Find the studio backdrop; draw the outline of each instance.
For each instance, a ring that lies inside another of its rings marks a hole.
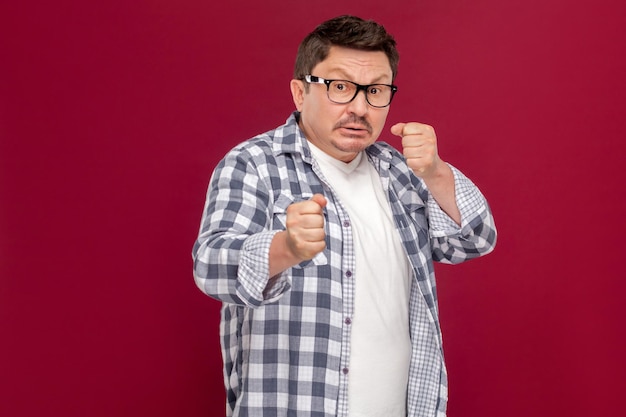
[[[471,177],[489,199],[500,235],[494,254],[459,266],[437,266],[441,318],[450,382],[449,417],[622,416],[621,398],[626,384],[624,237],[626,233],[624,183],[626,3],[619,0],[478,0],[320,1],[216,2],[204,0],[84,1],[80,0],[4,2],[0,9],[0,415],[9,417],[223,416],[224,394],[218,330],[220,304],[202,294],[193,283],[191,255],[210,175],[225,152],[243,140],[282,124],[294,109],[289,89],[296,50],[301,39],[321,21],[346,12],[379,21],[396,37],[401,55],[396,94],[382,139],[399,148],[401,142],[387,130],[396,122],[417,121],[435,126],[441,156]]]

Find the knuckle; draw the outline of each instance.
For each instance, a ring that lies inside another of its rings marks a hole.
[[[297,227],[298,223],[297,218],[288,215],[286,218],[285,223],[285,224],[288,229],[292,229]]]

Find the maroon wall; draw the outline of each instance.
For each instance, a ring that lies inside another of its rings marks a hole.
[[[398,94],[387,124],[415,120],[435,125],[442,156],[471,176],[490,199],[500,233],[499,245],[491,256],[456,267],[438,267],[441,314],[450,378],[450,417],[622,415],[619,400],[626,385],[625,290],[623,264],[626,231],[624,182],[626,6],[622,0],[465,1],[404,0],[393,4],[371,1],[210,2],[197,0],[12,2],[0,7],[0,416],[221,416],[224,404],[218,336],[219,304],[202,295],[193,285],[190,251],[197,232],[208,178],[220,157],[237,142],[282,123],[293,109],[288,86],[297,43],[316,23],[338,14],[351,13],[378,20],[397,36],[401,54]],[[400,142],[387,132],[382,136],[398,146]]]

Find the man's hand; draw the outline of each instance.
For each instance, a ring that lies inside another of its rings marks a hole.
[[[294,256],[301,261],[311,259],[320,252],[325,249],[325,238],[323,208],[327,205],[327,199],[322,194],[315,194],[310,200],[294,203],[287,208],[286,227],[287,234],[286,239],[287,247]]]
[[[402,137],[402,141],[403,153],[407,161],[408,166],[413,170],[415,174],[425,180],[435,175],[442,164],[437,151],[437,142],[434,128],[428,125],[415,122],[409,123],[398,123],[391,127],[391,133],[398,136]]]

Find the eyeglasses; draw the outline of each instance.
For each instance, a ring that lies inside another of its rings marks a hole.
[[[314,84],[325,84],[327,88],[327,95],[330,101],[339,104],[346,104],[354,100],[359,92],[363,89],[366,100],[372,107],[379,108],[383,108],[389,106],[392,100],[394,95],[397,91],[397,86],[388,84],[377,84],[361,85],[351,81],[345,80],[324,79],[313,75],[306,75],[304,79],[307,83]]]

